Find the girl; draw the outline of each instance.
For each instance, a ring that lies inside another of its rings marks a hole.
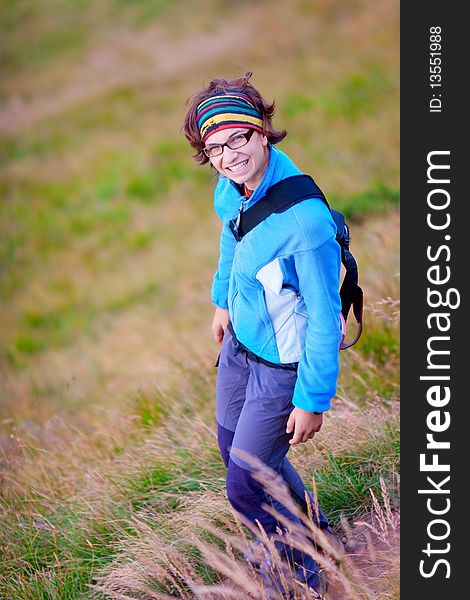
[[[267,502],[292,521],[298,521],[286,508],[268,495],[252,475],[255,468],[243,460],[242,453],[254,456],[280,475],[301,507],[306,508],[306,487],[286,456],[290,446],[310,440],[322,428],[323,417],[336,390],[342,329],[339,289],[341,259],[339,246],[335,239],[336,228],[327,206],[319,198],[309,198],[279,213],[272,213],[237,242],[229,223],[260,200],[271,186],[300,172],[288,156],[274,146],[288,134],[273,128],[274,103],[269,104],[249,81],[251,72],[236,80],[215,79],[189,99],[183,128],[186,137],[196,152],[194,158],[201,164],[210,163],[219,175],[214,197],[215,209],[222,222],[218,269],[214,277],[211,296],[216,308],[212,326],[215,340],[221,344],[216,389],[216,413],[220,452],[227,468],[226,489],[231,505],[250,523],[260,522],[268,534],[275,534],[279,523],[261,507]],[[319,592],[323,586],[316,562],[309,556],[285,546],[279,549],[295,566],[297,577]],[[328,520],[319,509],[316,524],[328,533]]]

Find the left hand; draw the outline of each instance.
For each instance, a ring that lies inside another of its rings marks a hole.
[[[306,442],[314,437],[315,434],[321,429],[323,422],[323,414],[315,414],[296,407],[294,407],[287,422],[286,433],[290,433],[294,430],[294,436],[289,442],[290,445],[294,445],[302,442]]]

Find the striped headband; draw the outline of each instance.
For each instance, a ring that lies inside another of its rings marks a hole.
[[[233,127],[242,127],[251,128],[263,133],[263,119],[262,115],[255,107],[247,95],[240,92],[232,91],[231,92],[214,95],[202,101],[198,106],[196,110],[196,117],[197,125],[203,144],[214,133],[220,130]]]

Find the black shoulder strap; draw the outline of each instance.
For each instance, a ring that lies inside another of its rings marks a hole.
[[[230,225],[232,232],[239,242],[245,235],[274,212],[279,213],[283,212],[295,204],[308,198],[318,197],[329,207],[328,203],[323,193],[310,175],[300,174],[283,179],[269,188],[264,197],[245,211],[239,214],[238,218],[230,221]]]
[[[363,293],[358,284],[358,271],[357,264],[349,248],[350,236],[348,227],[342,214],[335,210],[330,209],[327,199],[312,177],[308,175],[302,174],[286,178],[275,184],[268,189],[264,197],[244,212],[240,212],[237,218],[230,221],[230,227],[235,238],[239,241],[249,232],[273,213],[282,213],[294,205],[306,199],[313,198],[320,198],[330,210],[337,229],[336,239],[341,247],[341,256],[346,272],[340,292],[343,316],[346,322],[351,306],[359,327],[357,335],[351,343],[341,345],[341,349],[349,347],[356,343],[362,332]]]

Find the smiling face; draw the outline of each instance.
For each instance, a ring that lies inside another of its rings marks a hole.
[[[224,145],[223,154],[210,158],[211,163],[218,172],[232,180],[238,184],[245,184],[250,190],[254,190],[260,182],[269,162],[269,150],[267,137],[261,134],[255,130],[248,143],[240,148],[233,150]],[[249,129],[241,127],[236,128],[229,128],[221,130],[211,135],[206,142],[206,146],[218,144],[224,144],[241,133],[247,133]]]

